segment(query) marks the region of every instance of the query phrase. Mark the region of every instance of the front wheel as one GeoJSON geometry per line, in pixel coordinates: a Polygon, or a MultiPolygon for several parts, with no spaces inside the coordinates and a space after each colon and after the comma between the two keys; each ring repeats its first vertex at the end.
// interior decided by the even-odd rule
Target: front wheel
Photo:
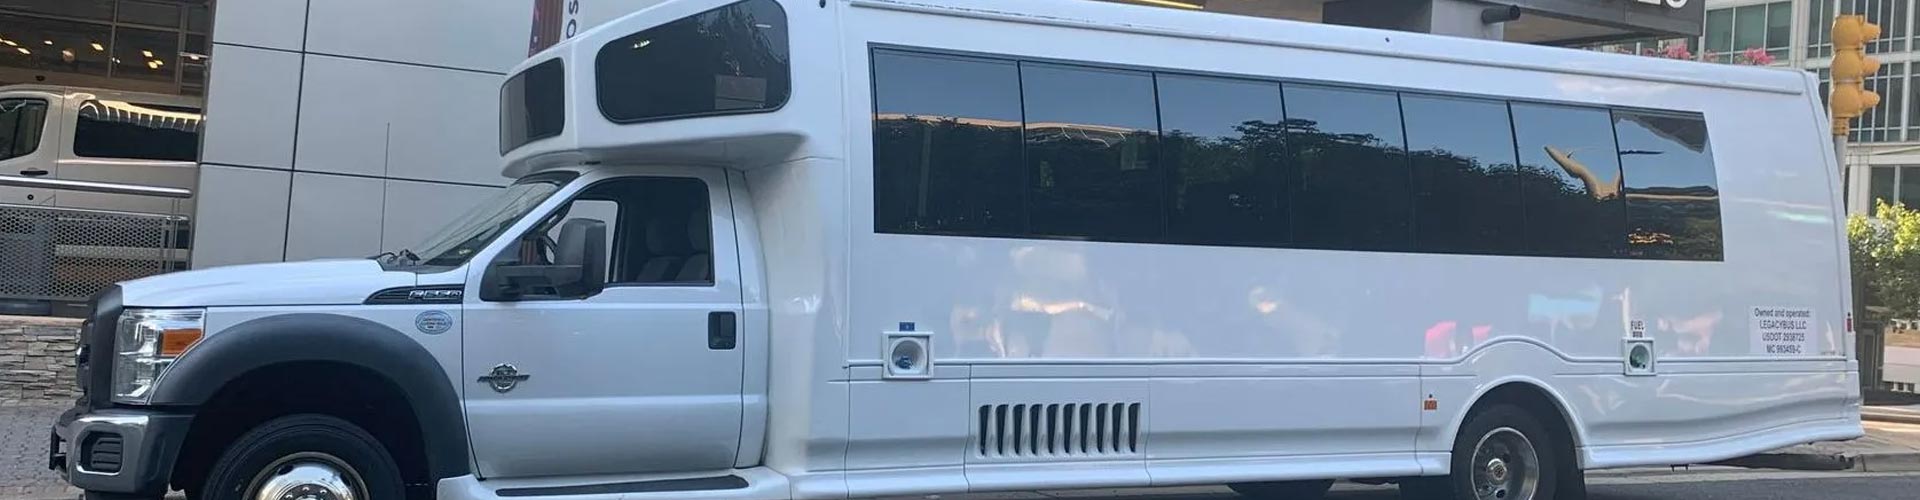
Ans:
{"type": "Polygon", "coordinates": [[[323,415],[303,414],[278,418],[262,424],[236,440],[213,466],[202,491],[196,496],[204,500],[278,500],[292,498],[309,498],[325,500],[380,500],[405,498],[404,485],[398,468],[382,443],[358,426],[339,418],[323,415]]]}

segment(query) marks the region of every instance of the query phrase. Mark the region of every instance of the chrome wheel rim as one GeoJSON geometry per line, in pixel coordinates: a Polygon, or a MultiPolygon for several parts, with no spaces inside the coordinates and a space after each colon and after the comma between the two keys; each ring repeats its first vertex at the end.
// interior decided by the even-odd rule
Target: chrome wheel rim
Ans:
{"type": "Polygon", "coordinates": [[[1540,479],[1540,463],[1533,445],[1526,436],[1513,428],[1503,427],[1494,430],[1481,437],[1474,449],[1471,464],[1474,493],[1477,500],[1532,500],[1537,491],[1540,479]]]}
{"type": "Polygon", "coordinates": [[[337,457],[328,454],[315,452],[302,452],[282,457],[260,471],[250,483],[243,498],[255,500],[364,500],[369,497],[365,492],[365,482],[353,468],[337,457]]]}

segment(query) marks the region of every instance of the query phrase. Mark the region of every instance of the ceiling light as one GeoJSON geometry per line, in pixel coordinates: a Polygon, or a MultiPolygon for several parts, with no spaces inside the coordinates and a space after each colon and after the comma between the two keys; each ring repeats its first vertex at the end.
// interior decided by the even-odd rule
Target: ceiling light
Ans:
{"type": "Polygon", "coordinates": [[[104,46],[97,42],[95,42],[90,44],[93,50],[100,51],[104,51],[104,46]]]}
{"type": "Polygon", "coordinates": [[[151,69],[159,69],[159,60],[149,60],[147,66],[151,69]]]}
{"type": "Polygon", "coordinates": [[[29,55],[31,55],[31,51],[25,48],[19,48],[17,47],[16,49],[19,53],[29,55]]]}
{"type": "Polygon", "coordinates": [[[9,46],[13,46],[18,47],[17,43],[11,40],[0,39],[0,43],[3,43],[9,46]]]}
{"type": "Polygon", "coordinates": [[[54,42],[50,40],[43,40],[44,44],[49,46],[54,45],[54,42]]]}
{"type": "Polygon", "coordinates": [[[150,58],[154,57],[152,52],[148,50],[142,50],[141,53],[144,57],[150,58]]]}

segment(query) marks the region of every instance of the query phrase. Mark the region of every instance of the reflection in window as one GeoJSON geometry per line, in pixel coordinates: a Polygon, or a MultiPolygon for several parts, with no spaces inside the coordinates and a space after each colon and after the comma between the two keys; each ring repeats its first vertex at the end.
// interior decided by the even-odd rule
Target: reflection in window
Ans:
{"type": "Polygon", "coordinates": [[[74,131],[73,152],[79,156],[94,157],[186,161],[194,161],[197,157],[201,119],[199,110],[191,108],[101,100],[88,100],[80,107],[74,131]]]}
{"type": "Polygon", "coordinates": [[[1300,247],[1364,250],[1408,250],[1411,246],[1409,169],[1405,152],[1398,98],[1393,92],[1350,89],[1299,84],[1283,85],[1288,129],[1287,141],[1299,171],[1298,186],[1292,202],[1293,241],[1300,247]]]}
{"type": "Polygon", "coordinates": [[[960,233],[1013,235],[1024,230],[1023,200],[1024,172],[1021,157],[1021,112],[1018,68],[1014,62],[880,51],[874,53],[875,118],[874,145],[875,225],[880,232],[960,233]]]}
{"type": "Polygon", "coordinates": [[[112,48],[115,77],[174,82],[179,59],[177,48],[179,33],[121,27],[116,30],[114,44],[112,48]]]}
{"type": "Polygon", "coordinates": [[[1288,242],[1290,232],[1286,181],[1289,172],[1285,163],[1283,112],[1278,83],[1187,76],[1161,75],[1157,77],[1164,159],[1172,172],[1169,224],[1172,238],[1181,242],[1239,244],[1279,244],[1288,242]]]}
{"type": "Polygon", "coordinates": [[[1513,132],[1505,102],[1498,101],[1403,94],[1401,101],[1413,173],[1415,246],[1422,252],[1495,254],[1516,253],[1522,245],[1519,179],[1516,172],[1513,132]]]}
{"type": "Polygon", "coordinates": [[[1158,131],[1152,78],[1149,73],[1022,63],[1021,68],[1031,206],[1029,214],[1029,232],[1042,235],[1098,237],[1104,239],[1140,240],[1160,237],[1165,221],[1161,214],[1160,170],[1155,167],[1155,139],[1158,131]]]}
{"type": "Polygon", "coordinates": [[[1875,207],[1883,203],[1893,203],[1900,201],[1896,196],[1896,177],[1897,167],[1872,167],[1869,182],[1870,207],[1875,207]]]}
{"type": "Polygon", "coordinates": [[[1707,132],[1704,121],[1696,115],[1615,111],[1614,117],[1626,195],[1629,256],[1643,258],[1690,260],[1720,260],[1722,253],[1719,198],[1711,153],[1707,148],[1707,132]]]}
{"type": "Polygon", "coordinates": [[[24,156],[35,152],[42,138],[43,125],[46,112],[46,101],[38,99],[0,99],[0,160],[24,156]]]}
{"type": "Polygon", "coordinates": [[[790,80],[787,25],[784,11],[772,0],[744,0],[616,39],[600,49],[595,58],[598,105],[609,120],[624,123],[658,119],[778,109],[786,102],[790,91],[790,80]]]}
{"type": "Polygon", "coordinates": [[[1526,253],[1567,257],[1613,257],[1624,239],[1624,215],[1620,192],[1620,170],[1609,111],[1603,109],[1528,103],[1511,103],[1511,111],[1519,155],[1525,231],[1529,247],[1526,253]]]}

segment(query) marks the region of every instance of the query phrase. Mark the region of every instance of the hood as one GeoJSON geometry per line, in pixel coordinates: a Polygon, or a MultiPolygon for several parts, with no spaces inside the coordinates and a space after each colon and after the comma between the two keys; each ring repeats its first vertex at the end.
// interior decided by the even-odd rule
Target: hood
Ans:
{"type": "Polygon", "coordinates": [[[415,285],[416,275],[409,272],[386,271],[372,259],[339,259],[229,266],[164,274],[121,283],[123,303],[130,307],[179,307],[361,304],[377,290],[415,285]]]}

